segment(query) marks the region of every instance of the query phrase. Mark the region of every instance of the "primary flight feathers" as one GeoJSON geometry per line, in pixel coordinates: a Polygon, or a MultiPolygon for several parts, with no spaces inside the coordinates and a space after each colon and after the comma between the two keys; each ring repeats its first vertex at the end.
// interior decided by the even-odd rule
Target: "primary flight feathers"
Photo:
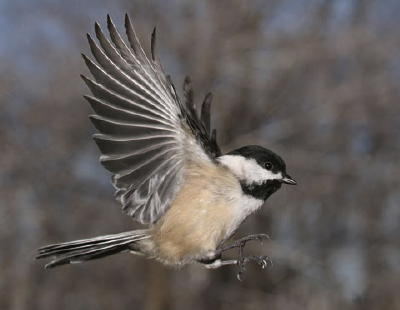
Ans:
{"type": "Polygon", "coordinates": [[[116,190],[116,195],[126,212],[141,223],[155,223],[170,205],[180,187],[184,173],[185,166],[189,157],[193,159],[193,149],[187,146],[194,143],[198,145],[196,158],[208,157],[211,161],[221,153],[216,141],[216,133],[210,129],[210,109],[212,98],[211,93],[205,97],[199,118],[193,99],[193,93],[189,77],[184,80],[184,103],[180,101],[169,76],[165,75],[160,63],[155,57],[156,33],[155,28],[151,37],[151,60],[147,57],[137,37],[127,14],[125,20],[126,33],[130,46],[125,43],[109,16],[107,16],[107,26],[111,41],[104,35],[99,25],[95,23],[95,31],[99,45],[88,35],[89,46],[97,64],[84,55],[82,55],[94,79],[81,76],[94,96],[85,96],[95,113],[89,117],[100,133],[93,136],[102,154],[100,160],[104,167],[114,174],[112,180],[116,190]]]}

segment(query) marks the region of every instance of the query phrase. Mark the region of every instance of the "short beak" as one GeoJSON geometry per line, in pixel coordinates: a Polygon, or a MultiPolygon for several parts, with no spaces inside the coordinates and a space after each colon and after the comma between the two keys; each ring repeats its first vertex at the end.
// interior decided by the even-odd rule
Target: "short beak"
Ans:
{"type": "Polygon", "coordinates": [[[289,175],[287,174],[281,179],[282,183],[283,183],[291,185],[295,185],[298,183],[289,175]]]}

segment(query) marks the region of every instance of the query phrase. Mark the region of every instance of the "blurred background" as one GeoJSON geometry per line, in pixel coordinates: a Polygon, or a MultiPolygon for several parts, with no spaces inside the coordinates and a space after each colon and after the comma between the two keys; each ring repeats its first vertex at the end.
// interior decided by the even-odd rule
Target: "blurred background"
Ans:
{"type": "Polygon", "coordinates": [[[0,170],[0,309],[288,309],[400,309],[400,142],[400,2],[395,0],[261,0],[257,1],[219,0],[190,1],[186,0],[53,1],[3,0],[0,4],[0,170]],[[198,103],[210,89],[214,95],[213,118],[223,150],[227,151],[244,144],[261,144],[284,156],[290,173],[300,184],[296,187],[285,187],[269,199],[264,208],[242,226],[236,237],[251,233],[269,233],[273,240],[245,248],[247,253],[269,254],[274,266],[262,271],[257,265],[249,265],[243,282],[237,281],[235,266],[211,272],[196,264],[179,270],[167,269],[156,262],[125,254],[93,262],[50,270],[43,270],[43,261],[34,261],[35,249],[45,244],[123,231],[138,227],[121,210],[114,198],[109,174],[98,163],[99,153],[90,136],[94,131],[87,118],[90,110],[82,95],[88,92],[79,77],[79,73],[88,73],[80,56],[81,51],[89,54],[85,33],[93,31],[94,22],[99,21],[105,28],[106,14],[110,14],[123,33],[123,18],[126,11],[131,15],[145,47],[149,48],[150,34],[155,25],[158,29],[158,53],[167,72],[171,74],[180,91],[185,74],[192,76],[198,103]]]}

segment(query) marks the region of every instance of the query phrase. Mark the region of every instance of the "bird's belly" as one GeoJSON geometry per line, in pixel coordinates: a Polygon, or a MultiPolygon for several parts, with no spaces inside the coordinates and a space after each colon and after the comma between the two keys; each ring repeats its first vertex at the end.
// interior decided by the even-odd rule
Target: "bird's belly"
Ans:
{"type": "Polygon", "coordinates": [[[180,212],[172,207],[161,223],[154,239],[158,251],[157,256],[166,263],[173,264],[179,264],[188,262],[189,260],[198,259],[206,256],[217,248],[221,241],[225,239],[230,226],[229,206],[223,203],[215,204],[211,206],[204,204],[200,201],[196,201],[190,205],[180,209],[180,212]],[[186,213],[186,210],[192,208],[195,209],[186,213]]]}
{"type": "Polygon", "coordinates": [[[223,240],[228,237],[233,230],[232,226],[235,221],[234,211],[229,196],[222,192],[215,191],[215,180],[211,180],[203,177],[202,179],[190,182],[183,188],[170,208],[163,217],[161,221],[155,225],[153,232],[153,238],[157,257],[166,264],[183,264],[193,260],[204,258],[214,251],[223,240]]]}

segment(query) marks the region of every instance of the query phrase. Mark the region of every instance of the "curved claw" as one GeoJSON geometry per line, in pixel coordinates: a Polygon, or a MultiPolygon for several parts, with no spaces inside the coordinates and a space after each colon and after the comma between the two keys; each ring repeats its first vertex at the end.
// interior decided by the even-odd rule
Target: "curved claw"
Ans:
{"type": "Polygon", "coordinates": [[[237,260],[237,265],[239,270],[237,274],[237,279],[240,281],[244,280],[243,279],[243,275],[246,270],[245,265],[250,262],[252,261],[256,262],[260,265],[262,269],[265,269],[268,265],[269,263],[272,267],[272,260],[267,256],[249,256],[247,257],[243,257],[237,260]]]}
{"type": "Polygon", "coordinates": [[[260,259],[259,263],[262,269],[265,269],[268,265],[272,266],[273,264],[271,259],[267,256],[261,256],[260,259]]]}

